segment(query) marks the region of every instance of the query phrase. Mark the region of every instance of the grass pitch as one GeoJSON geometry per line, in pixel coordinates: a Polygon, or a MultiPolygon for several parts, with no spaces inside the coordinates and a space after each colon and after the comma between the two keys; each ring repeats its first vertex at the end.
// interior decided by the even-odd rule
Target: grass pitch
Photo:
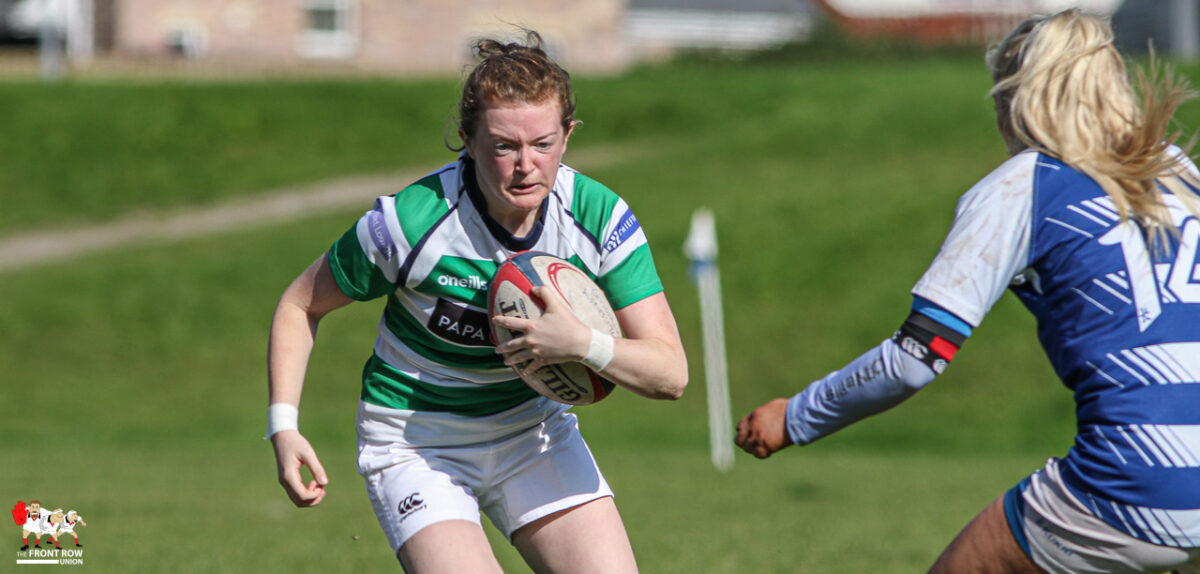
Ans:
{"type": "MultiPolygon", "coordinates": [[[[918,61],[689,63],[576,82],[581,120],[566,161],[590,148],[625,150],[586,171],[630,200],[647,232],[690,356],[692,387],[678,403],[652,402],[619,392],[599,405],[576,409],[587,437],[613,487],[643,571],[656,573],[901,572],[922,571],[975,512],[1049,457],[1066,453],[1073,431],[1072,397],[1056,382],[1035,340],[1033,323],[1011,296],[1002,300],[943,376],[903,406],[808,447],[790,449],[765,462],[740,454],[731,473],[718,473],[709,462],[698,303],[681,249],[692,209],[703,204],[717,213],[734,418],[771,398],[791,394],[889,336],[907,314],[910,288],[937,251],[961,192],[1005,158],[986,98],[988,77],[978,59],[929,58],[918,61]]],[[[0,274],[0,385],[9,415],[0,419],[0,493],[9,503],[33,499],[79,511],[89,524],[79,529],[88,570],[102,572],[397,571],[354,468],[353,420],[362,363],[370,351],[379,305],[355,304],[324,321],[305,390],[301,424],[331,475],[330,495],[318,509],[295,510],[277,485],[270,445],[262,439],[266,401],[265,356],[269,318],[282,289],[362,213],[358,210],[172,244],[138,246],[0,274]]],[[[201,204],[259,189],[357,172],[440,165],[454,156],[439,148],[455,86],[450,81],[419,84],[368,82],[214,85],[0,84],[0,99],[42,117],[3,116],[22,137],[0,138],[0,188],[5,188],[0,237],[30,228],[101,221],[126,213],[201,204]],[[109,131],[107,117],[134,124],[109,131]]],[[[506,571],[527,571],[517,554],[491,531],[506,571]]],[[[19,548],[18,527],[10,526],[11,555],[19,548]]],[[[1195,125],[1193,106],[1185,108],[1181,126],[1195,125]]]]}

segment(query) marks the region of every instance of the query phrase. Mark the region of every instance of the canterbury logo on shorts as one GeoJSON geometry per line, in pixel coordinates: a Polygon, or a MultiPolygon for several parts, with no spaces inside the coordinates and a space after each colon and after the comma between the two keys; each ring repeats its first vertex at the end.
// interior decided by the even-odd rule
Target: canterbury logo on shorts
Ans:
{"type": "Polygon", "coordinates": [[[421,497],[420,493],[416,492],[404,498],[398,505],[398,512],[402,519],[405,518],[413,512],[425,508],[425,503],[421,497]]]}

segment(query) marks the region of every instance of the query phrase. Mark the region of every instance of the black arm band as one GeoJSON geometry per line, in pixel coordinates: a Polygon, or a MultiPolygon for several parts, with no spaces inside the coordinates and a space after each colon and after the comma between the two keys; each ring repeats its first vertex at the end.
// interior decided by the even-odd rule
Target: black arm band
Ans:
{"type": "Polygon", "coordinates": [[[918,312],[913,310],[891,339],[904,351],[927,365],[937,374],[941,374],[947,365],[954,357],[958,349],[966,339],[964,335],[918,312]]]}

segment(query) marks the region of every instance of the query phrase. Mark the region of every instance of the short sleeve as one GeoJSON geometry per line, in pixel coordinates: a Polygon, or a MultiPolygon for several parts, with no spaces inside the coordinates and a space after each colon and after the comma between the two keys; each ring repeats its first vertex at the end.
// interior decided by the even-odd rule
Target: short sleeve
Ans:
{"type": "Polygon", "coordinates": [[[1036,152],[1026,151],[1010,159],[972,187],[960,200],[952,226],[937,256],[912,290],[913,295],[927,299],[977,327],[989,310],[1003,294],[1015,276],[1028,267],[1033,197],[1033,175],[1037,157],[1036,152]]]}
{"type": "Polygon", "coordinates": [[[364,301],[392,293],[395,289],[395,279],[399,263],[399,247],[389,230],[388,217],[390,210],[384,209],[385,205],[395,203],[391,197],[377,199],[374,209],[366,213],[332,245],[328,253],[329,264],[336,282],[344,293],[355,300],[364,301]]]}
{"type": "Polygon", "coordinates": [[[600,277],[598,283],[608,296],[609,301],[615,310],[622,308],[664,290],[661,280],[658,275],[648,244],[643,244],[631,253],[606,275],[600,277]]]}
{"type": "Polygon", "coordinates": [[[615,309],[619,309],[663,290],[645,233],[633,211],[623,199],[618,198],[609,211],[609,216],[602,232],[600,276],[598,282],[608,295],[610,302],[615,309]]]}

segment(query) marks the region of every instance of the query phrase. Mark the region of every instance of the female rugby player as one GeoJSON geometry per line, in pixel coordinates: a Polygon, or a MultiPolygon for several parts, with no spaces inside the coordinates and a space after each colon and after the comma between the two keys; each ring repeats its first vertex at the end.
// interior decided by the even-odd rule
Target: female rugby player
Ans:
{"type": "Polygon", "coordinates": [[[988,54],[998,126],[1012,157],[971,188],[960,200],[952,227],[938,255],[913,290],[912,312],[893,337],[789,399],[776,399],[751,412],[738,424],[737,444],[761,459],[791,444],[806,444],[901,402],[938,376],[1005,290],[1012,290],[1037,319],[1038,336],[1057,374],[1078,401],[1075,444],[1063,458],[1054,458],[984,509],[950,544],[931,569],[940,573],[1200,572],[1200,276],[1196,268],[1200,230],[1197,168],[1167,133],[1175,108],[1193,94],[1168,71],[1159,77],[1156,65],[1132,88],[1107,21],[1072,10],[1025,20],[988,54]]]}
{"type": "Polygon", "coordinates": [[[459,136],[463,143],[459,158],[394,195],[383,197],[284,291],[276,310],[270,334],[268,434],[274,445],[280,482],[296,506],[315,506],[325,497],[328,478],[308,441],[297,430],[296,413],[318,323],[328,313],[352,302],[387,297],[374,349],[364,369],[357,422],[359,467],[379,521],[404,569],[409,572],[501,572],[479,522],[482,509],[536,572],[636,572],[634,555],[612,495],[566,405],[539,396],[522,382],[509,365],[535,370],[546,364],[586,359],[608,379],[637,394],[654,399],[680,398],[688,380],[685,354],[644,233],[626,202],[601,184],[560,163],[575,125],[573,96],[567,73],[545,55],[538,34],[528,32],[525,44],[482,40],[474,46],[481,60],[467,78],[459,105],[459,136]],[[532,249],[571,259],[596,278],[612,303],[625,336],[614,340],[581,324],[550,289],[534,290],[548,305],[540,319],[496,318],[496,324],[525,334],[495,348],[490,340],[486,285],[499,264],[515,252],[532,249]],[[300,466],[308,466],[314,478],[305,484],[300,466]]]}

